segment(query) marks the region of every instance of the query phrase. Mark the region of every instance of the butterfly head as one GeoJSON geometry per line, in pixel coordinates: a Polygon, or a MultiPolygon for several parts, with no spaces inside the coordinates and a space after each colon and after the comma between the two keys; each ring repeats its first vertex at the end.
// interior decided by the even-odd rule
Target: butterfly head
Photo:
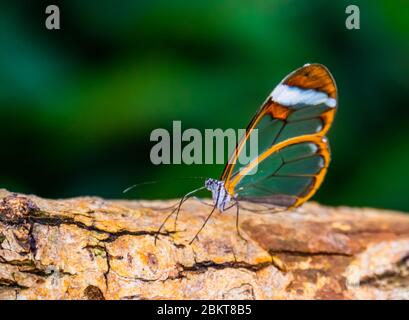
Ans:
{"type": "Polygon", "coordinates": [[[205,182],[205,186],[209,191],[213,191],[212,190],[217,183],[217,180],[210,178],[206,180],[205,182]]]}

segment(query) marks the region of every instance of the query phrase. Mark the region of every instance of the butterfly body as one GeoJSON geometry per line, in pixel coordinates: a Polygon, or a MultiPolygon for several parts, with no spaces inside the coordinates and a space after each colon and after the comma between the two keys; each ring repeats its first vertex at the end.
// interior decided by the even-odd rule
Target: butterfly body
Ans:
{"type": "Polygon", "coordinates": [[[205,188],[212,192],[212,199],[214,204],[221,212],[225,211],[225,210],[232,201],[236,201],[235,196],[236,195],[230,195],[228,191],[226,190],[224,182],[219,180],[209,178],[205,182],[205,188]]]}

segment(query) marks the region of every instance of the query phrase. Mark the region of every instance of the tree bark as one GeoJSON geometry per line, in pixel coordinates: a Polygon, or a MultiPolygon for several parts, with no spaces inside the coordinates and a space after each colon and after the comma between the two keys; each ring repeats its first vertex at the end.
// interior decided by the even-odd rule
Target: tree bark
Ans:
{"type": "Polygon", "coordinates": [[[409,215],[385,210],[365,208],[329,207],[310,202],[293,211],[270,214],[240,210],[240,229],[245,241],[237,235],[235,224],[235,209],[213,215],[195,242],[188,244],[202,224],[211,208],[195,200],[187,201],[182,207],[175,233],[173,219],[169,219],[161,233],[157,236],[157,230],[169,211],[155,208],[168,206],[176,201],[142,201],[108,200],[92,197],[52,200],[0,190],[0,299],[409,299],[409,215]]]}

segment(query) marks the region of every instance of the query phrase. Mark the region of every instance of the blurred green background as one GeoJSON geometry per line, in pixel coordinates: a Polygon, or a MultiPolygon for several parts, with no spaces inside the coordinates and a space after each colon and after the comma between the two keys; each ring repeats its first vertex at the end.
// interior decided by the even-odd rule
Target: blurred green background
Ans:
{"type": "Polygon", "coordinates": [[[96,195],[112,198],[129,198],[176,197],[202,184],[202,180],[180,179],[191,176],[220,177],[221,165],[152,165],[148,154],[154,143],[149,140],[150,132],[157,127],[171,128],[173,120],[182,120],[182,128],[243,128],[273,88],[286,74],[308,62],[324,63],[336,78],[339,91],[339,111],[329,136],[333,155],[327,178],[314,199],[326,204],[372,206],[409,211],[409,80],[409,6],[407,1],[301,1],[297,0],[253,1],[79,1],[12,1],[0,4],[0,100],[1,138],[0,186],[13,191],[35,194],[46,197],[62,197],[82,195],[96,195]],[[45,27],[45,7],[50,4],[58,4],[61,12],[61,30],[48,31],[45,27]],[[347,30],[345,26],[345,7],[350,4],[358,5],[361,13],[361,30],[347,30]],[[142,186],[125,195],[121,191],[131,184],[158,179],[158,184],[142,186]]]}

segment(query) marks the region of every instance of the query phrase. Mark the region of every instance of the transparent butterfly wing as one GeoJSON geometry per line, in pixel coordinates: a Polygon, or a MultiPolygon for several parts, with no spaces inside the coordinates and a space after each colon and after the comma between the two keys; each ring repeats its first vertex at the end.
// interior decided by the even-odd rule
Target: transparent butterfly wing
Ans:
{"type": "Polygon", "coordinates": [[[231,157],[223,172],[222,176],[228,192],[248,201],[271,203],[278,206],[290,207],[299,205],[312,196],[323,181],[330,158],[330,153],[327,140],[324,136],[332,123],[336,112],[336,87],[333,79],[329,72],[324,66],[317,64],[305,66],[297,70],[284,79],[267,99],[253,118],[246,130],[246,135],[238,145],[231,157]],[[258,153],[250,163],[242,164],[238,161],[241,153],[249,149],[252,134],[258,134],[258,153]]]}

